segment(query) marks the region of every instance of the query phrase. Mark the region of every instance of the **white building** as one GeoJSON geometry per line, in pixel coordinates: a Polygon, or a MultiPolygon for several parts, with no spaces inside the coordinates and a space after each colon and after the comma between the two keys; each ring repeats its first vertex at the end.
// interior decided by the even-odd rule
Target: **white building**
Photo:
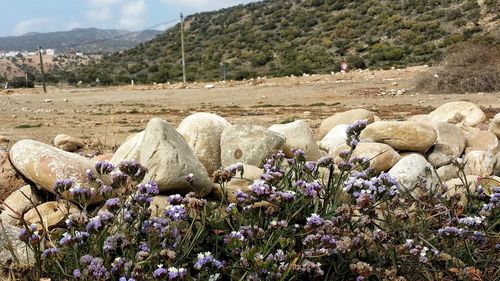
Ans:
{"type": "Polygon", "coordinates": [[[53,56],[55,55],[55,50],[53,49],[46,49],[45,52],[46,55],[53,56]]]}

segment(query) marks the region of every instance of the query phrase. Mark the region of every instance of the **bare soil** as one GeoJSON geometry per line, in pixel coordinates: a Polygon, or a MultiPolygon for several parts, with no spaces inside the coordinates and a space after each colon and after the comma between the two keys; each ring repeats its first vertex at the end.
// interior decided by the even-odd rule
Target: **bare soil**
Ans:
{"type": "Polygon", "coordinates": [[[161,117],[176,127],[182,119],[195,112],[211,112],[222,116],[235,124],[254,124],[267,126],[296,119],[306,119],[315,131],[323,119],[335,113],[355,108],[365,108],[376,112],[381,119],[403,120],[412,115],[427,113],[444,103],[459,100],[472,102],[480,105],[490,118],[500,111],[500,93],[483,93],[443,95],[418,91],[415,87],[417,78],[420,73],[434,70],[431,68],[420,66],[398,70],[374,71],[355,71],[343,74],[279,78],[263,78],[237,82],[195,83],[184,86],[180,84],[168,84],[141,86],[105,87],[99,88],[49,87],[47,94],[43,93],[40,88],[15,90],[0,90],[0,135],[10,139],[10,145],[21,139],[33,139],[50,144],[55,136],[62,133],[82,138],[89,146],[85,153],[92,154],[112,151],[130,135],[143,129],[152,117],[161,117]]]}

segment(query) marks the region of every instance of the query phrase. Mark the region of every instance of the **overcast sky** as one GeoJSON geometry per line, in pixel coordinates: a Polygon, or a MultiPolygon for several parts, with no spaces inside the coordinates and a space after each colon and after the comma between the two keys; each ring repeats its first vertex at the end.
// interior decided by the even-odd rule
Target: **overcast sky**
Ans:
{"type": "Polygon", "coordinates": [[[163,29],[179,18],[181,11],[186,15],[202,11],[209,11],[244,3],[254,2],[257,0],[0,0],[0,36],[21,35],[30,32],[48,32],[90,27],[105,28],[115,28],[136,31],[165,22],[171,23],[155,29],[163,29]]]}

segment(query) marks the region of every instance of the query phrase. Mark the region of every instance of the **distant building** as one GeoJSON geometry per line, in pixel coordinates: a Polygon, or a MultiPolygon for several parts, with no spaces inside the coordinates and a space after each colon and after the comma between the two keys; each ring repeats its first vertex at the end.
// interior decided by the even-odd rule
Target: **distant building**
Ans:
{"type": "Polygon", "coordinates": [[[53,56],[55,55],[55,50],[53,49],[46,49],[45,52],[46,55],[53,56]]]}

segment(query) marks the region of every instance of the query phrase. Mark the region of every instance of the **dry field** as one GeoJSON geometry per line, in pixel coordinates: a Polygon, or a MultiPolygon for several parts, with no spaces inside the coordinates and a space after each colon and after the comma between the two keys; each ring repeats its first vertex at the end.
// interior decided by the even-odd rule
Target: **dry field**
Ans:
{"type": "Polygon", "coordinates": [[[154,117],[161,117],[175,126],[184,118],[194,112],[211,112],[222,116],[236,124],[256,124],[266,126],[295,119],[307,119],[313,129],[319,128],[320,121],[336,112],[354,108],[365,108],[376,112],[382,119],[403,120],[411,115],[428,113],[441,104],[452,101],[462,100],[479,104],[490,118],[496,113],[500,112],[500,93],[480,93],[457,95],[437,95],[432,93],[418,92],[415,88],[416,76],[423,71],[431,71],[433,69],[421,66],[398,70],[353,72],[344,74],[268,79],[264,78],[241,82],[215,83],[211,89],[206,88],[207,83],[189,84],[186,89],[180,89],[179,85],[162,85],[95,88],[49,88],[49,93],[45,94],[38,88],[34,90],[0,90],[0,135],[10,139],[10,146],[17,140],[28,138],[50,143],[57,134],[63,133],[81,138],[89,144],[86,154],[112,150],[130,135],[144,128],[148,120],[154,117]]]}

